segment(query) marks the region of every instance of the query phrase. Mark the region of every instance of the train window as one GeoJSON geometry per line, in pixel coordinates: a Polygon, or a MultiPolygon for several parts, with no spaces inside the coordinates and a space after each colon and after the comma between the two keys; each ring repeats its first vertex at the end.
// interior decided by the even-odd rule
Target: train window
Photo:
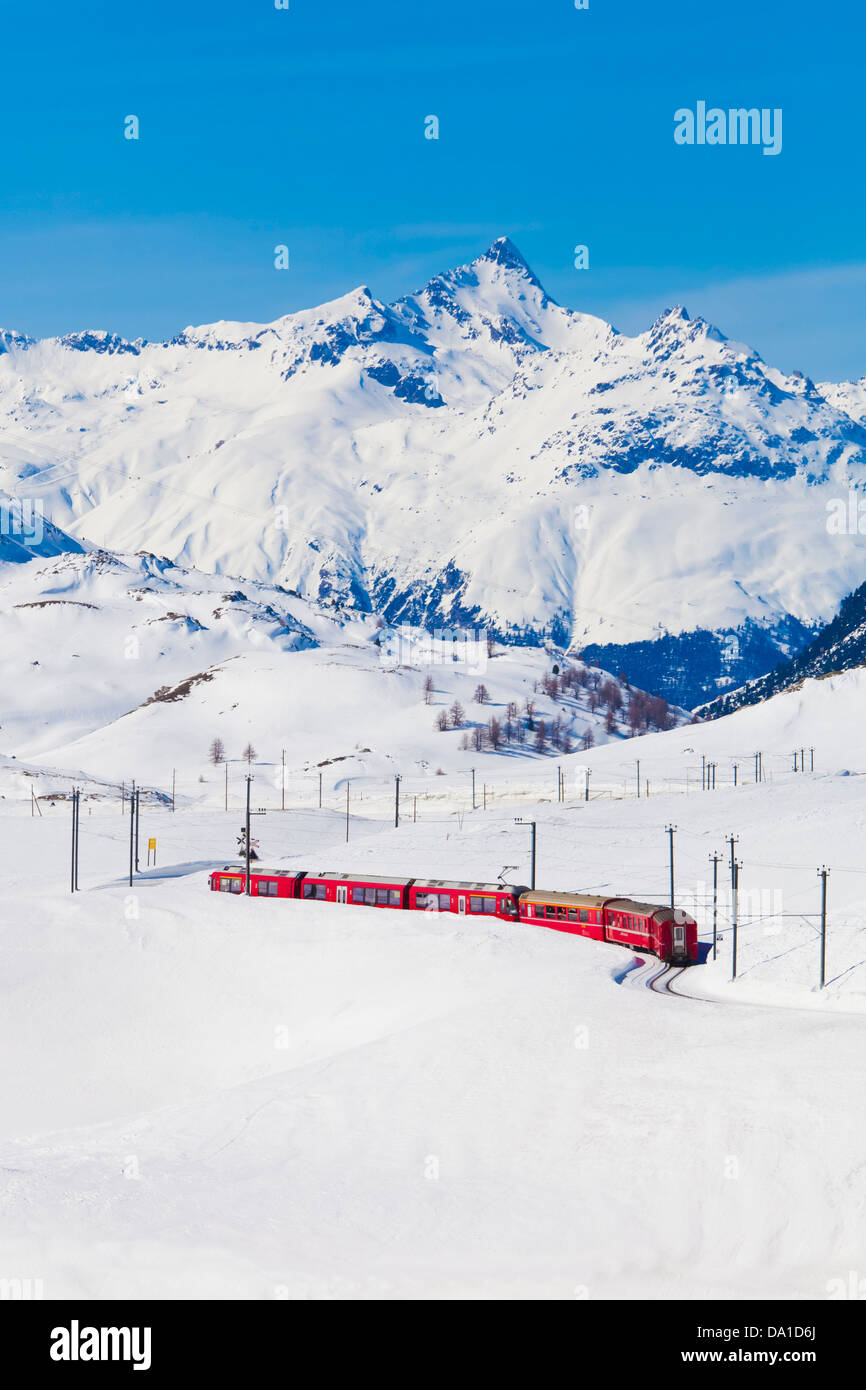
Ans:
{"type": "Polygon", "coordinates": [[[376,890],[376,901],[378,905],[387,905],[389,900],[389,890],[382,888],[376,890]]]}
{"type": "Polygon", "coordinates": [[[584,909],[579,909],[579,918],[580,922],[585,923],[589,923],[589,914],[588,910],[584,909]]]}
{"type": "Polygon", "coordinates": [[[319,899],[324,900],[327,896],[327,889],[325,884],[320,884],[305,882],[302,885],[302,896],[306,899],[319,899]]]}
{"type": "Polygon", "coordinates": [[[567,908],[564,906],[558,906],[556,912],[557,918],[560,920],[567,920],[567,908]]]}
{"type": "Polygon", "coordinates": [[[451,894],[438,894],[439,911],[450,911],[452,906],[451,899],[451,894]]]}
{"type": "Polygon", "coordinates": [[[547,905],[545,910],[545,914],[548,919],[555,919],[557,910],[555,905],[547,905]]]}
{"type": "Polygon", "coordinates": [[[221,877],[219,887],[219,891],[223,892],[240,893],[243,888],[243,881],[239,878],[221,877]]]}
{"type": "Polygon", "coordinates": [[[277,896],[279,886],[276,880],[259,880],[258,887],[258,896],[277,896]]]}
{"type": "Polygon", "coordinates": [[[568,911],[568,921],[578,921],[578,909],[569,907],[567,911],[568,911]]]}
{"type": "Polygon", "coordinates": [[[416,892],[415,897],[415,908],[422,910],[426,910],[432,906],[438,905],[434,901],[435,895],[420,892],[416,892]]]}
{"type": "Polygon", "coordinates": [[[517,915],[518,911],[517,904],[513,898],[507,898],[503,900],[503,907],[506,913],[510,915],[517,915]]]}
{"type": "Polygon", "coordinates": [[[401,902],[401,894],[400,890],[392,889],[388,891],[388,901],[391,906],[400,906],[401,902]]]}
{"type": "Polygon", "coordinates": [[[469,903],[470,912],[478,912],[479,913],[483,911],[483,899],[479,896],[470,896],[469,903]]]}

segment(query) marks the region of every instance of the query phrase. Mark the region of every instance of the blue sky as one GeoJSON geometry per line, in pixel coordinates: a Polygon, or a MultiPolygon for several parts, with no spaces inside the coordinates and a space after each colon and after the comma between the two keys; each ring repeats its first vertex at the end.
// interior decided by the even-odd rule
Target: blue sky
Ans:
{"type": "Polygon", "coordinates": [[[739,0],[700,6],[632,0],[593,0],[581,11],[570,0],[420,0],[292,0],[286,12],[267,0],[138,0],[132,4],[16,2],[4,12],[4,112],[0,156],[0,324],[40,336],[94,326],[152,339],[219,318],[267,320],[366,284],[383,299],[416,288],[437,271],[473,257],[499,234],[511,235],[555,299],[638,332],[665,306],[680,301],[785,369],[800,368],[816,379],[866,375],[866,167],[862,153],[864,17],[855,1],[739,0]],[[702,100],[710,106],[783,108],[783,149],[771,158],[758,147],[680,147],[673,141],[674,111],[702,100]],[[276,244],[289,245],[291,269],[273,269],[276,244]],[[574,270],[573,247],[589,245],[590,269],[574,270]],[[123,139],[124,117],[140,119],[140,140],[123,139]],[[424,140],[424,117],[440,120],[439,141],[424,140]]]}

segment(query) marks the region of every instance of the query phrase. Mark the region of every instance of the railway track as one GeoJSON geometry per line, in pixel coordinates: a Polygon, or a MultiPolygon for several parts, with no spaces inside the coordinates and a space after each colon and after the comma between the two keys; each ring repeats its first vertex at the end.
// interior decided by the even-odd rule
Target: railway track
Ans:
{"type": "Polygon", "coordinates": [[[617,983],[634,988],[645,988],[660,994],[688,999],[694,1002],[718,1004],[722,1001],[695,996],[683,989],[678,989],[674,987],[676,981],[688,971],[688,967],[662,963],[655,959],[649,959],[636,955],[625,970],[618,971],[614,977],[617,983]]]}

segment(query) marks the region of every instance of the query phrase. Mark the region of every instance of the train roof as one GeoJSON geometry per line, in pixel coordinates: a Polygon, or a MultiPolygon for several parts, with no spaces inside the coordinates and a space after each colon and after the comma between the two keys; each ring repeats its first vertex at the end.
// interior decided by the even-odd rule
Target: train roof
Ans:
{"type": "MultiPolygon", "coordinates": [[[[304,871],[292,869],[269,869],[260,867],[257,861],[252,861],[251,866],[251,876],[284,877],[292,877],[296,878],[303,875],[304,871]]],[[[221,869],[212,871],[218,873],[230,872],[244,874],[246,870],[245,865],[226,865],[221,869]]]]}
{"type": "Polygon", "coordinates": [[[410,885],[414,880],[408,877],[368,874],[363,871],[355,871],[347,873],[335,871],[324,871],[316,873],[307,870],[305,877],[315,880],[323,880],[352,883],[379,884],[404,887],[410,885]]]}
{"type": "Polygon", "coordinates": [[[559,904],[590,908],[599,908],[610,902],[609,898],[601,896],[577,893],[529,889],[521,895],[531,901],[544,903],[559,904]]]}
{"type": "Polygon", "coordinates": [[[675,919],[675,911],[668,906],[648,904],[624,898],[616,898],[608,900],[608,907],[614,910],[642,916],[656,917],[663,921],[675,919]]]}
{"type": "Polygon", "coordinates": [[[488,893],[517,892],[522,891],[520,886],[510,884],[461,881],[451,881],[422,878],[417,878],[412,882],[416,888],[427,889],[439,889],[488,893]]]}

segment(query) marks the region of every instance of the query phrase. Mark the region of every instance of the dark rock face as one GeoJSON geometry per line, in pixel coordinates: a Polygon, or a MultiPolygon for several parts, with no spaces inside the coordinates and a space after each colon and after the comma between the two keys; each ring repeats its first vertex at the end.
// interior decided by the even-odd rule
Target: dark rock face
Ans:
{"type": "Polygon", "coordinates": [[[624,672],[630,682],[687,708],[703,705],[718,694],[720,688],[733,688],[764,674],[768,668],[777,664],[780,656],[802,649],[816,632],[794,618],[787,618],[771,628],[750,621],[736,629],[716,632],[703,629],[676,635],[664,635],[655,640],[623,644],[590,644],[580,652],[584,658],[616,673],[624,672]]]}
{"type": "Polygon", "coordinates": [[[742,687],[708,702],[699,711],[703,718],[716,718],[746,706],[757,704],[809,678],[819,678],[842,672],[866,664],[866,582],[844,599],[836,616],[805,646],[791,658],[778,664],[768,673],[742,687]]]}

